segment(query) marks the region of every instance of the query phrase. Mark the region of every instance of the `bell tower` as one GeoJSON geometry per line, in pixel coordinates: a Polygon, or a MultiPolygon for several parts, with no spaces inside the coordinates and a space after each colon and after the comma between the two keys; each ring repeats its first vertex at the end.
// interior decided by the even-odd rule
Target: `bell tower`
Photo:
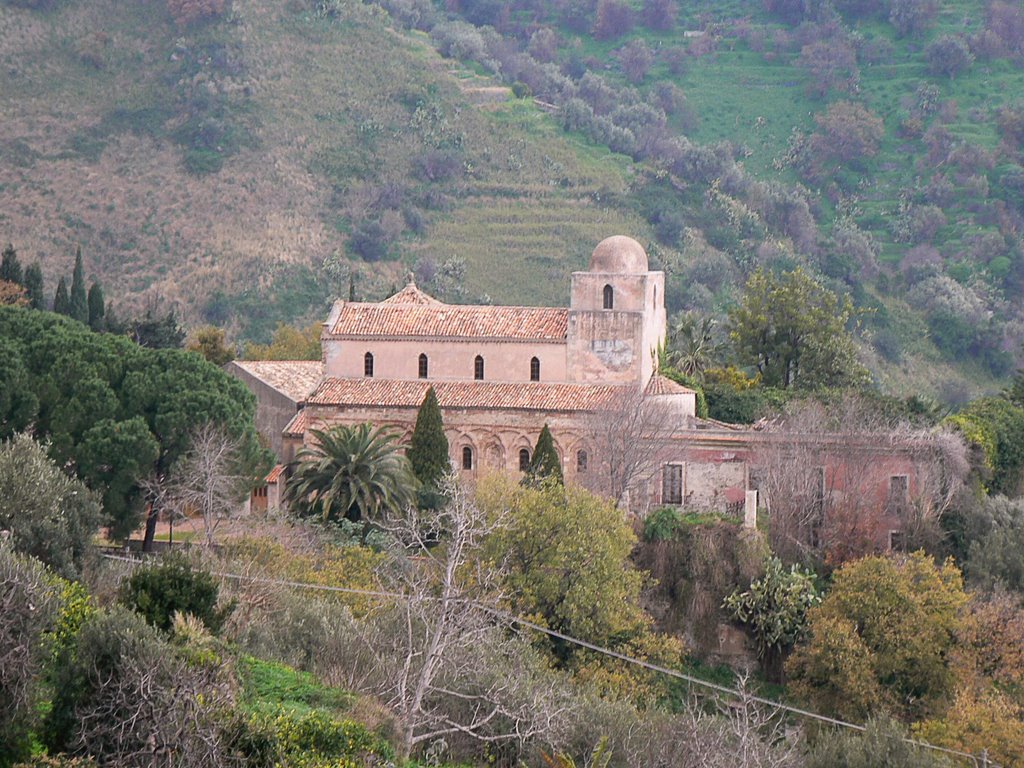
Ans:
{"type": "Polygon", "coordinates": [[[567,334],[567,368],[570,381],[585,383],[633,383],[644,387],[655,372],[655,351],[665,338],[667,321],[664,305],[664,272],[649,270],[647,255],[639,242],[624,236],[613,236],[602,241],[593,252],[587,272],[573,272],[567,334]]]}

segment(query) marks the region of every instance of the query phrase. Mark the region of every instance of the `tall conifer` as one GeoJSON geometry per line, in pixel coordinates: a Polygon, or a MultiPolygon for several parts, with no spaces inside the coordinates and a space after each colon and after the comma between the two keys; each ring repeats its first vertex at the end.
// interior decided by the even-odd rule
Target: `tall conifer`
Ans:
{"type": "Polygon", "coordinates": [[[88,323],[91,329],[98,332],[105,330],[105,311],[104,298],[101,286],[98,282],[94,282],[91,286],[88,293],[88,323]]]}
{"type": "Polygon", "coordinates": [[[70,302],[65,278],[62,276],[59,281],[56,290],[53,305],[53,312],[64,315],[70,315],[70,302]]]}
{"type": "Polygon", "coordinates": [[[419,410],[407,455],[414,473],[425,488],[437,488],[445,474],[450,471],[449,445],[444,432],[441,412],[434,388],[429,387],[419,410]]]}
{"type": "Polygon", "coordinates": [[[532,455],[526,479],[532,483],[538,483],[546,479],[553,479],[559,483],[563,483],[563,478],[560,460],[554,446],[552,436],[547,424],[545,424],[540,434],[532,455]]]}
{"type": "Polygon", "coordinates": [[[8,244],[2,254],[2,260],[0,260],[0,280],[11,282],[20,285],[24,284],[23,272],[15,250],[12,244],[8,244]]]}
{"type": "Polygon", "coordinates": [[[89,312],[81,250],[80,245],[76,250],[76,256],[70,293],[69,315],[80,322],[89,323],[89,312]]]}
{"type": "Polygon", "coordinates": [[[46,309],[46,298],[44,294],[43,274],[39,263],[36,262],[26,268],[24,275],[24,286],[32,309],[42,310],[46,309]]]}

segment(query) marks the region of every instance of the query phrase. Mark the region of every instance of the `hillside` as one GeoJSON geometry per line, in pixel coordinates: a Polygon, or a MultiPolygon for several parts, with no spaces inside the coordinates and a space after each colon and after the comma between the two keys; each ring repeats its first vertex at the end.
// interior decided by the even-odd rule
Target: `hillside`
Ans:
{"type": "Polygon", "coordinates": [[[333,295],[381,298],[413,268],[421,285],[448,300],[533,304],[564,304],[568,273],[583,265],[596,240],[616,231],[638,237],[668,274],[668,307],[721,317],[754,267],[810,266],[860,306],[863,357],[885,388],[900,392],[913,388],[953,401],[997,387],[1021,360],[1024,312],[1016,298],[1024,287],[1021,145],[1024,12],[995,0],[836,2],[840,14],[788,0],[708,2],[449,3],[444,10],[424,0],[384,0],[379,6],[336,0],[237,0],[223,14],[179,25],[168,10],[188,3],[151,0],[126,7],[109,2],[9,0],[0,7],[0,99],[5,129],[0,141],[0,240],[14,242],[24,263],[41,259],[50,292],[80,242],[90,272],[116,301],[135,308],[162,302],[179,308],[187,322],[224,324],[236,338],[266,339],[277,322],[318,319],[333,295]]]}
{"type": "Polygon", "coordinates": [[[460,275],[462,259],[486,241],[491,262],[485,272],[472,270],[462,292],[454,279],[438,285],[439,292],[466,300],[488,293],[497,299],[536,304],[563,302],[567,273],[583,264],[596,238],[612,231],[643,231],[644,223],[630,213],[597,207],[590,199],[600,190],[624,191],[632,174],[628,160],[564,135],[535,108],[479,90],[476,76],[439,57],[422,36],[396,34],[374,7],[341,3],[328,15],[299,4],[239,0],[225,18],[180,30],[160,1],[128,4],[68,2],[47,11],[0,5],[0,108],[5,116],[0,151],[0,239],[14,243],[24,264],[41,259],[49,292],[70,265],[76,243],[82,244],[90,279],[102,279],[109,297],[139,305],[157,298],[183,310],[186,320],[225,323],[244,336],[266,338],[278,321],[321,316],[331,295],[347,293],[352,268],[360,295],[380,297],[419,259],[422,272],[460,275]],[[363,257],[353,252],[352,231],[363,234],[363,257]],[[527,263],[538,277],[522,272],[527,263]]]}

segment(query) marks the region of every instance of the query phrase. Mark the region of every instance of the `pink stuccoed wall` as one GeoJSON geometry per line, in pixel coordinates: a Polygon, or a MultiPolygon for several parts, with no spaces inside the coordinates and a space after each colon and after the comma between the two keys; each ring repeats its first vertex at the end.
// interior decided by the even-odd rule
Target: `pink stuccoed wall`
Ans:
{"type": "Polygon", "coordinates": [[[325,372],[327,377],[355,378],[364,377],[364,354],[370,351],[374,357],[374,378],[412,380],[418,379],[419,354],[426,354],[428,358],[428,380],[474,381],[474,359],[480,354],[485,362],[484,380],[502,382],[530,382],[530,359],[536,356],[541,362],[540,382],[563,382],[567,380],[565,343],[531,343],[478,340],[342,339],[324,340],[325,372]]]}

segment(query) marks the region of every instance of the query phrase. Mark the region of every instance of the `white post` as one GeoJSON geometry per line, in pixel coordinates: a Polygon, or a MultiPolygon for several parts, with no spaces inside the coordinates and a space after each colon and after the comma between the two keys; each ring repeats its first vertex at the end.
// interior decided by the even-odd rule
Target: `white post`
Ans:
{"type": "Polygon", "coordinates": [[[757,519],[758,490],[747,490],[745,494],[744,525],[745,528],[756,529],[757,519]]]}

